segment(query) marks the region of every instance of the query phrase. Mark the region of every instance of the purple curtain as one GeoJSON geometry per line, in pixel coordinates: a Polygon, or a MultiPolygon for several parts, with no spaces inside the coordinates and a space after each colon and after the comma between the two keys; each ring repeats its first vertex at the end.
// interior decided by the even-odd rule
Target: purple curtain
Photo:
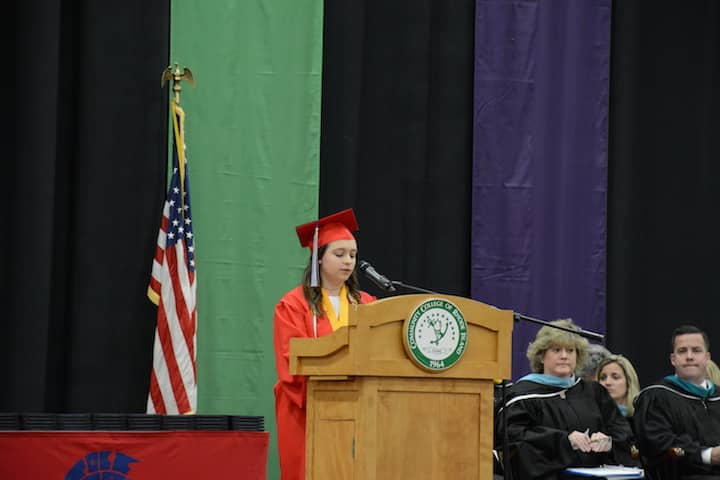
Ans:
{"type": "MultiPolygon", "coordinates": [[[[606,219],[608,112],[611,0],[578,1],[570,0],[514,1],[476,0],[474,107],[472,267],[471,294],[476,300],[546,320],[570,318],[585,329],[605,333],[606,270],[606,219]]],[[[513,337],[513,379],[529,371],[525,351],[539,326],[516,321],[513,337]]]]}

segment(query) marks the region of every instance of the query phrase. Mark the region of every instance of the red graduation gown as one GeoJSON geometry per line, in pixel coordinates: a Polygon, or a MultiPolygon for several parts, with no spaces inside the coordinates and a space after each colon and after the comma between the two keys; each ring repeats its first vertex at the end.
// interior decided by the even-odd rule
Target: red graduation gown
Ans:
{"type": "MultiPolygon", "coordinates": [[[[305,476],[305,436],[306,414],[306,376],[294,376],[289,373],[289,347],[290,337],[313,337],[313,316],[308,304],[304,297],[302,286],[298,286],[284,295],[275,307],[274,320],[274,342],[275,360],[278,380],[274,387],[275,399],[275,410],[277,425],[278,447],[282,480],[303,480],[305,476]]],[[[329,321],[324,315],[317,319],[317,337],[330,334],[333,330],[329,321]]],[[[377,299],[371,295],[361,291],[361,304],[369,303],[377,299]]]]}

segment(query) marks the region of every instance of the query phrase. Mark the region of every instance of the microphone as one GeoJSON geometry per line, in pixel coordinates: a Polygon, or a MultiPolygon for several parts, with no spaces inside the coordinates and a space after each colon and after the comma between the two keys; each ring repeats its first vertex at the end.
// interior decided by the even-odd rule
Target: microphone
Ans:
{"type": "Polygon", "coordinates": [[[362,260],[359,263],[358,269],[370,280],[377,286],[382,289],[389,292],[394,292],[395,288],[391,280],[386,277],[375,270],[369,262],[362,260]]]}

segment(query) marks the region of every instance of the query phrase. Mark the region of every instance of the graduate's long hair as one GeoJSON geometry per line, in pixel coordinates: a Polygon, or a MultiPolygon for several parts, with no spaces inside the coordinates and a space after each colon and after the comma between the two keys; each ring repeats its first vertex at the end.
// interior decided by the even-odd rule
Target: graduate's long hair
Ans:
{"type": "MultiPolygon", "coordinates": [[[[575,372],[581,371],[586,363],[588,354],[588,341],[579,335],[549,326],[543,326],[538,332],[535,340],[529,346],[527,350],[527,357],[529,361],[531,370],[536,373],[543,373],[544,369],[543,364],[543,356],[548,349],[555,346],[568,348],[569,347],[575,348],[577,354],[575,372]]],[[[572,329],[577,330],[580,328],[570,319],[562,319],[550,322],[550,324],[572,329]]]]}
{"type": "Polygon", "coordinates": [[[600,382],[601,372],[605,366],[615,363],[621,368],[625,376],[627,389],[624,401],[624,404],[627,408],[627,416],[634,416],[634,407],[633,402],[638,395],[640,390],[640,383],[636,371],[630,361],[625,357],[621,355],[611,355],[603,360],[600,364],[597,371],[597,381],[600,382]]]}
{"type": "MultiPolygon", "coordinates": [[[[309,257],[308,263],[304,271],[302,282],[304,296],[313,314],[320,316],[324,315],[322,304],[322,290],[321,286],[317,287],[311,287],[312,256],[309,257]]],[[[349,278],[345,282],[351,303],[359,304],[361,299],[358,277],[357,276],[357,262],[356,266],[349,278]]],[[[317,257],[319,261],[324,255],[329,244],[318,247],[317,257]]],[[[321,275],[318,274],[321,283],[321,275]]],[[[320,267],[318,264],[318,271],[320,271],[320,267]]]]}

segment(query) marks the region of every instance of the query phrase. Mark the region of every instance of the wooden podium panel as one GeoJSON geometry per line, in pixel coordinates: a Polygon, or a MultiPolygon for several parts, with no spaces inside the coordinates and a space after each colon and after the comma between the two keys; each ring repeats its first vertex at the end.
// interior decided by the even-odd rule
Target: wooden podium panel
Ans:
{"type": "Polygon", "coordinates": [[[307,397],[306,480],[331,479],[445,478],[492,479],[493,413],[493,379],[509,377],[512,313],[459,297],[445,296],[407,295],[353,308],[348,326],[320,339],[291,339],[291,373],[309,375],[307,397]],[[448,299],[461,310],[468,324],[467,350],[455,366],[443,371],[426,371],[409,358],[403,346],[403,323],[413,308],[430,298],[448,299]]]}

